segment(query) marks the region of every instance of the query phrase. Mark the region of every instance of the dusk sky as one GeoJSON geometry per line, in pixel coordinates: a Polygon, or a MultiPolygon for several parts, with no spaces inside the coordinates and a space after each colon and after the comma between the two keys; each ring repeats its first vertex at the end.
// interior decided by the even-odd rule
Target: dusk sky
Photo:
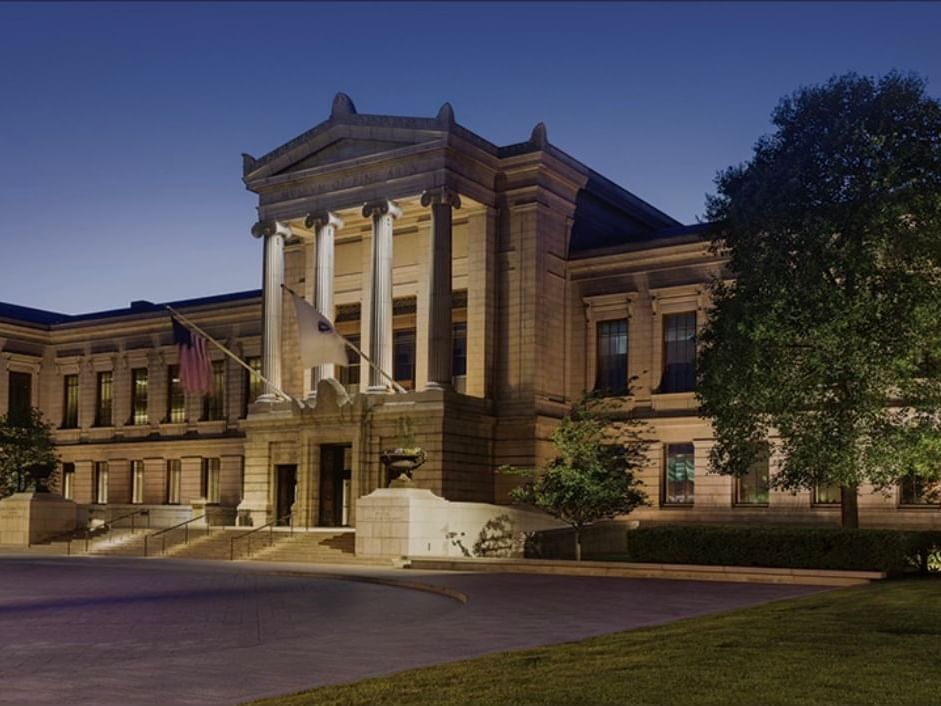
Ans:
{"type": "Polygon", "coordinates": [[[846,71],[879,75],[894,68],[923,75],[931,95],[941,97],[941,3],[834,3],[558,3],[480,4],[389,3],[0,4],[0,89],[0,214],[0,300],[69,314],[125,306],[133,299],[164,301],[261,287],[261,244],[250,236],[255,201],[241,182],[241,152],[259,156],[327,118],[334,93],[344,90],[363,113],[433,116],[445,100],[453,105],[457,121],[498,145],[525,140],[536,122],[545,121],[550,142],[681,221],[695,222],[718,169],[748,159],[754,140],[770,129],[769,114],[782,95],[846,71]]]}

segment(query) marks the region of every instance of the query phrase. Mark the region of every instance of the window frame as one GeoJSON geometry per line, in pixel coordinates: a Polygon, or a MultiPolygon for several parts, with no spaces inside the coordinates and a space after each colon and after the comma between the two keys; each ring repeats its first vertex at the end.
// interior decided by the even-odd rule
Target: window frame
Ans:
{"type": "Polygon", "coordinates": [[[149,372],[148,367],[142,367],[131,368],[130,375],[131,408],[129,421],[131,426],[145,426],[149,424],[149,372]]]}
{"type": "Polygon", "coordinates": [[[95,461],[93,468],[93,504],[102,505],[107,505],[109,501],[110,487],[110,469],[108,461],[95,461]]]}
{"type": "Polygon", "coordinates": [[[109,427],[113,426],[113,404],[114,400],[113,391],[114,375],[112,370],[96,371],[96,384],[95,427],[109,427]]]}
{"type": "Polygon", "coordinates": [[[201,460],[201,497],[205,499],[207,503],[221,503],[221,457],[203,457],[201,460]]]}
{"type": "MultiPolygon", "coordinates": [[[[660,367],[660,379],[658,387],[658,394],[686,394],[696,392],[696,362],[698,346],[698,332],[699,318],[697,309],[687,309],[674,312],[666,312],[661,314],[660,367]],[[667,338],[670,334],[670,323],[682,317],[688,319],[692,316],[692,338],[683,340],[684,349],[689,346],[692,354],[690,361],[679,363],[670,363],[670,342],[667,338]],[[675,381],[682,376],[676,375],[668,378],[668,370],[671,365],[678,366],[688,366],[691,373],[683,375],[679,384],[675,381]]],[[[689,327],[685,325],[683,331],[688,331],[689,327]]]]}
{"type": "Polygon", "coordinates": [[[692,507],[695,503],[696,468],[695,455],[695,444],[691,442],[674,442],[663,444],[663,460],[661,474],[661,507],[692,507]],[[692,481],[688,478],[682,483],[691,485],[692,492],[683,494],[684,500],[680,501],[670,499],[668,472],[671,455],[670,450],[677,447],[689,448],[681,454],[689,455],[692,460],[692,481]]]}
{"type": "Polygon", "coordinates": [[[182,496],[182,463],[181,459],[167,459],[166,463],[165,504],[170,505],[180,505],[182,496]]]}
{"type": "Polygon", "coordinates": [[[68,373],[63,376],[63,409],[61,429],[78,429],[80,382],[79,375],[76,373],[68,373]]]}
{"type": "MultiPolygon", "coordinates": [[[[629,393],[630,337],[630,322],[628,317],[603,319],[595,322],[595,374],[594,391],[604,396],[624,396],[629,393]],[[619,339],[623,334],[624,354],[617,352],[608,355],[601,345],[603,335],[609,339],[619,339]],[[623,376],[623,385],[616,388],[602,385],[603,373],[608,370],[614,371],[623,376]],[[624,330],[612,333],[603,333],[601,329],[616,326],[624,330]],[[602,363],[606,356],[615,359],[610,367],[602,363]],[[617,359],[623,355],[623,366],[617,366],[617,359]]],[[[611,343],[607,343],[604,348],[611,348],[611,343]]]]}
{"type": "Polygon", "coordinates": [[[768,507],[770,503],[770,459],[767,455],[757,458],[749,469],[749,472],[743,476],[735,476],[733,490],[733,505],[737,507],[768,507]],[[760,465],[764,472],[765,500],[763,501],[744,499],[742,495],[742,482],[743,478],[750,475],[760,465]]]}
{"type": "Polygon", "coordinates": [[[166,422],[171,424],[186,423],[186,396],[181,384],[180,375],[180,368],[179,364],[171,364],[166,366],[167,384],[167,401],[166,422]]]}
{"type": "Polygon", "coordinates": [[[202,412],[200,422],[224,421],[226,417],[225,400],[225,390],[226,368],[225,359],[212,360],[210,372],[212,383],[212,392],[202,398],[202,412]]]}
{"type": "Polygon", "coordinates": [[[144,464],[142,460],[131,460],[129,463],[129,488],[130,504],[143,504],[144,490],[144,464]]]}

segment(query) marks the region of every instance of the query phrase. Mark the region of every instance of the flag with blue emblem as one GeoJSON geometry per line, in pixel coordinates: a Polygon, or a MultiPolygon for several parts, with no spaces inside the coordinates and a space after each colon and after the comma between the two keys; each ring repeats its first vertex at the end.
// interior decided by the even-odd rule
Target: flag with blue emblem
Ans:
{"type": "Polygon", "coordinates": [[[288,289],[294,301],[298,328],[300,355],[305,369],[328,363],[340,365],[348,365],[345,339],[336,332],[332,323],[320,312],[304,299],[288,289]]]}

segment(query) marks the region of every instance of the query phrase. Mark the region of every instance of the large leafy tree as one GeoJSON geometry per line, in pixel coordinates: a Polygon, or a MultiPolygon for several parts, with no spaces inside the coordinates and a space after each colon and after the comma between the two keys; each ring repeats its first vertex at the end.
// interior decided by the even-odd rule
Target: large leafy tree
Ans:
{"type": "Polygon", "coordinates": [[[13,493],[35,489],[38,486],[55,485],[55,470],[58,464],[58,459],[52,435],[52,426],[44,419],[40,410],[33,408],[28,415],[20,416],[0,415],[0,499],[13,493]]]}
{"type": "Polygon", "coordinates": [[[784,460],[773,485],[787,489],[811,488],[818,482],[842,487],[843,526],[858,526],[857,493],[863,481],[884,488],[912,472],[931,480],[941,473],[941,116],[941,103],[925,94],[925,84],[917,77],[892,73],[880,79],[844,75],[784,98],[771,116],[776,132],[759,140],[749,163],[728,169],[717,177],[717,194],[707,202],[716,250],[727,255],[731,280],[714,284],[714,305],[702,335],[698,388],[703,412],[714,421],[716,443],[710,461],[711,470],[740,475],[766,450],[769,437],[778,439],[784,460]]]}
{"type": "Polygon", "coordinates": [[[505,467],[500,470],[521,475],[525,478],[522,486],[510,492],[515,502],[532,506],[572,526],[575,533],[576,559],[581,560],[581,530],[595,522],[626,514],[646,502],[646,495],[639,489],[640,482],[634,474],[647,463],[646,451],[651,441],[645,437],[645,427],[642,422],[618,412],[616,404],[611,400],[588,395],[576,404],[562,420],[551,436],[559,454],[542,469],[520,469],[505,467]]]}

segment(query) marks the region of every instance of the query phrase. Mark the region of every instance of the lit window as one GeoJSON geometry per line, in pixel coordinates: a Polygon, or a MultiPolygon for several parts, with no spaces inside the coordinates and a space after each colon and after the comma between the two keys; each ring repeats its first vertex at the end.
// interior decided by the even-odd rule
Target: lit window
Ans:
{"type": "Polygon", "coordinates": [[[79,376],[75,374],[64,375],[63,381],[64,385],[63,413],[62,428],[67,429],[78,427],[78,416],[79,376]]]}
{"type": "Polygon", "coordinates": [[[96,406],[95,425],[107,427],[112,425],[112,371],[103,371],[97,373],[96,392],[96,406]]]}
{"type": "Polygon", "coordinates": [[[143,481],[144,465],[142,460],[132,460],[130,463],[130,492],[132,504],[139,504],[143,503],[143,481]]]}
{"type": "Polygon", "coordinates": [[[225,361],[219,360],[217,361],[212,361],[212,392],[203,399],[203,412],[202,419],[205,421],[224,420],[225,361]]]}
{"type": "Polygon", "coordinates": [[[628,373],[628,323],[626,319],[615,320],[598,322],[596,331],[597,353],[597,370],[595,390],[604,394],[615,395],[623,395],[627,393],[628,373]]]}
{"type": "Polygon", "coordinates": [[[167,504],[179,504],[181,501],[181,459],[169,459],[167,463],[166,492],[166,500],[167,504]]]}
{"type": "Polygon", "coordinates": [[[941,503],[941,484],[936,481],[930,481],[914,473],[910,473],[899,482],[899,493],[898,497],[899,505],[906,506],[935,505],[941,503]]]}
{"type": "Polygon", "coordinates": [[[242,418],[246,417],[248,413],[248,405],[254,402],[264,391],[264,383],[259,376],[262,374],[262,361],[261,357],[256,356],[246,358],[245,362],[252,371],[244,370],[243,387],[242,418]]]}
{"type": "Polygon", "coordinates": [[[202,458],[201,488],[201,495],[205,498],[207,502],[214,503],[220,502],[220,468],[221,464],[219,458],[202,458]]]}
{"type": "Polygon", "coordinates": [[[691,391],[695,389],[696,325],[696,312],[688,312],[679,314],[667,315],[663,317],[663,366],[661,382],[659,391],[665,393],[691,391]]]}
{"type": "Polygon", "coordinates": [[[667,444],[666,449],[664,488],[664,504],[692,504],[694,500],[695,469],[694,448],[693,444],[688,443],[684,444],[667,444]]]}
{"type": "Polygon", "coordinates": [[[819,483],[814,486],[813,505],[837,505],[841,504],[841,488],[838,484],[832,483],[819,483]]]}
{"type": "MultiPolygon", "coordinates": [[[[358,353],[354,352],[350,346],[346,346],[346,351],[348,363],[346,366],[340,366],[338,372],[338,381],[351,393],[359,390],[360,380],[360,357],[358,353]]],[[[360,335],[352,334],[345,337],[350,343],[359,348],[360,344],[360,335]]]]}
{"type": "Polygon", "coordinates": [[[94,467],[94,502],[97,504],[107,504],[109,492],[109,467],[108,462],[95,462],[94,467]]]}
{"type": "Polygon", "coordinates": [[[132,410],[131,423],[134,425],[144,425],[148,423],[148,372],[147,368],[136,368],[131,370],[131,404],[132,410]]]}
{"type": "Polygon", "coordinates": [[[452,331],[452,375],[458,377],[466,375],[467,357],[467,324],[463,322],[453,324],[452,331]]]}
{"type": "Polygon", "coordinates": [[[75,467],[74,463],[64,463],[62,469],[62,495],[64,499],[74,500],[74,485],[75,467]]]}
{"type": "Polygon", "coordinates": [[[746,474],[736,477],[736,494],[735,499],[737,505],[767,505],[769,501],[769,464],[767,456],[755,460],[746,474]]]}
{"type": "Polygon", "coordinates": [[[185,422],[185,395],[180,378],[179,365],[171,365],[167,367],[167,399],[168,403],[167,416],[167,421],[171,423],[181,423],[185,422]]]}

